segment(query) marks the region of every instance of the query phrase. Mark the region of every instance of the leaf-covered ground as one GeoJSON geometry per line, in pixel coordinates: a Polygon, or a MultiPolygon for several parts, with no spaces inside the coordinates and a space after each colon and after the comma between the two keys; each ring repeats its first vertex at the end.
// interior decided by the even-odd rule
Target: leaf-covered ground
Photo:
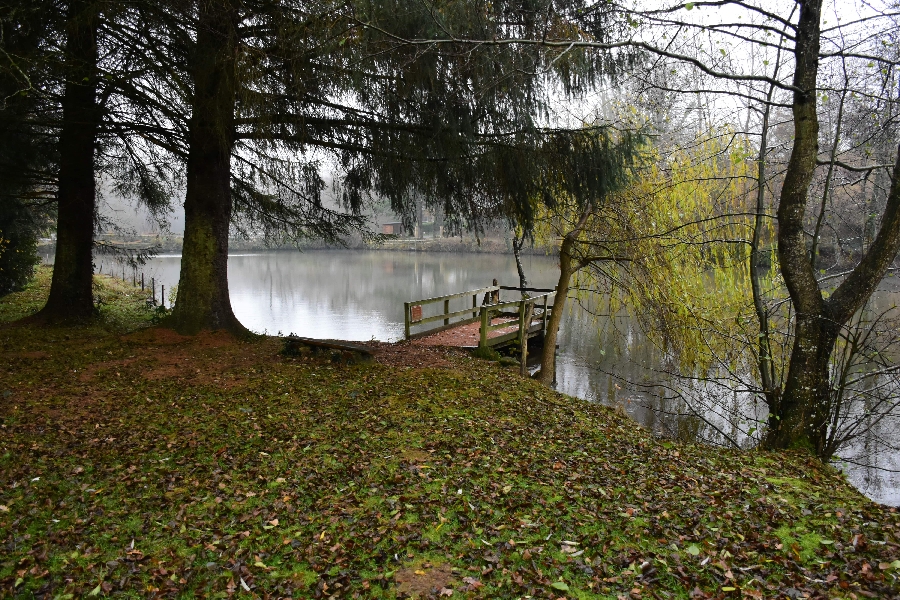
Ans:
{"type": "MultiPolygon", "coordinates": [[[[75,328],[0,328],[0,596],[60,598],[94,596],[259,597],[698,598],[900,597],[900,512],[868,502],[835,472],[801,455],[741,453],[656,439],[624,416],[606,408],[557,394],[494,364],[447,352],[437,367],[399,367],[395,347],[389,364],[343,365],[322,357],[282,358],[275,338],[238,343],[221,334],[184,338],[162,329],[138,329],[150,320],[139,293],[108,279],[98,279],[103,303],[98,324],[75,328]]],[[[10,321],[39,307],[48,281],[44,270],[31,290],[0,300],[0,319],[10,321]]]]}

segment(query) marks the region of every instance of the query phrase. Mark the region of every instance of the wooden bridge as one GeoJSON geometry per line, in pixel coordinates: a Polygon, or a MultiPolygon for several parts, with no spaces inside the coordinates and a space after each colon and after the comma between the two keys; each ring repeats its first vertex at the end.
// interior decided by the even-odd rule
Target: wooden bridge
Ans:
{"type": "Polygon", "coordinates": [[[528,341],[534,339],[542,343],[553,306],[552,302],[556,290],[533,288],[523,288],[494,285],[484,288],[419,300],[404,303],[405,336],[407,340],[418,340],[429,345],[490,348],[498,349],[512,346],[520,351],[523,372],[527,354],[528,341]],[[505,300],[500,296],[502,292],[515,292],[516,299],[505,300]],[[522,297],[523,290],[527,296],[522,297]]]}

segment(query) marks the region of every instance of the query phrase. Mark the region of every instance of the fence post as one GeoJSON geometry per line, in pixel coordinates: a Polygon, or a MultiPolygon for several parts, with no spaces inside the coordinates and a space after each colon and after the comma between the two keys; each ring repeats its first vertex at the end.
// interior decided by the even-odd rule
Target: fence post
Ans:
{"type": "Polygon", "coordinates": [[[548,310],[548,304],[549,294],[544,295],[543,308],[543,315],[542,330],[542,334],[545,335],[547,330],[548,310]]]}
{"type": "Polygon", "coordinates": [[[528,332],[532,318],[534,301],[522,301],[520,305],[520,374],[524,377],[527,373],[528,339],[528,332]]]}
{"type": "Polygon", "coordinates": [[[162,308],[164,309],[165,307],[165,289],[164,285],[161,285],[161,290],[160,303],[162,308]]]}
{"type": "Polygon", "coordinates": [[[144,291],[145,287],[144,278],[144,274],[142,271],[141,276],[141,290],[144,291]]]}
{"type": "Polygon", "coordinates": [[[472,303],[473,311],[473,318],[477,316],[478,314],[477,307],[478,309],[477,298],[477,294],[473,294],[473,305],[472,303]]]}
{"type": "Polygon", "coordinates": [[[411,322],[410,310],[410,306],[411,306],[409,302],[405,302],[404,307],[405,339],[409,340],[410,336],[411,322]]]}
{"type": "MultiPolygon", "coordinates": [[[[447,298],[444,302],[444,314],[446,315],[450,313],[449,306],[450,302],[447,298]]],[[[444,325],[446,326],[450,324],[450,319],[445,317],[444,321],[444,325]]]]}
{"type": "Polygon", "coordinates": [[[488,333],[488,328],[490,324],[490,320],[489,315],[490,309],[488,305],[481,305],[481,317],[480,338],[479,347],[487,347],[488,333]]]}

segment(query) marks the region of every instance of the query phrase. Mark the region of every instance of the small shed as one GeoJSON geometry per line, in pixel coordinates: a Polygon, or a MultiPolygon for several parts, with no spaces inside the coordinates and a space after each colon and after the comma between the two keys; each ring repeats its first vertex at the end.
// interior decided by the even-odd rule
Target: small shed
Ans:
{"type": "Polygon", "coordinates": [[[404,232],[402,222],[388,222],[381,225],[381,231],[383,234],[394,235],[402,235],[404,232]]]}

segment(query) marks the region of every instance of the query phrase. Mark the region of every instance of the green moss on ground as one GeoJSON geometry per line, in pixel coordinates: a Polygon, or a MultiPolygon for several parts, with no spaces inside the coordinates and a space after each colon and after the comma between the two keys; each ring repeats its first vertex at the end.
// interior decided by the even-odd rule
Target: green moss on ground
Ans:
{"type": "MultiPolygon", "coordinates": [[[[278,339],[265,338],[243,343],[213,334],[189,338],[146,326],[152,317],[137,292],[100,277],[101,317],[95,325],[78,328],[13,327],[0,330],[0,595],[36,597],[130,596],[223,597],[248,591],[261,596],[389,598],[408,595],[498,598],[898,597],[900,513],[862,498],[839,474],[801,454],[742,453],[656,439],[633,422],[607,408],[556,394],[491,363],[453,355],[448,368],[413,369],[376,364],[345,366],[320,360],[280,358],[278,339]]],[[[46,271],[29,290],[0,300],[0,318],[11,320],[38,309],[47,284],[46,271]]]]}

